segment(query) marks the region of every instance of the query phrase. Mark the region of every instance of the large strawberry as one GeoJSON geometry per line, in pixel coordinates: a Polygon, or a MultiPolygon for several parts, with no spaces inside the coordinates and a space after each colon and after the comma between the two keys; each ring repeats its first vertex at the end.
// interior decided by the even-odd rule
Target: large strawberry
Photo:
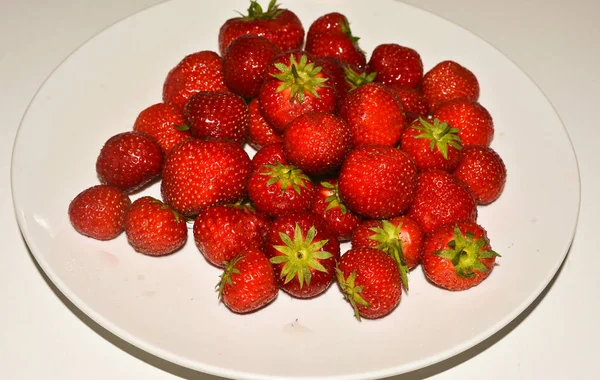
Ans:
{"type": "Polygon", "coordinates": [[[367,71],[374,72],[378,72],[375,81],[389,85],[393,84],[397,85],[401,85],[414,88],[420,84],[423,76],[423,64],[420,55],[413,49],[393,43],[378,45],[373,51],[370,59],[368,63],[367,71]]]}
{"type": "Polygon", "coordinates": [[[323,219],[312,213],[301,213],[297,214],[287,214],[276,219],[269,230],[266,253],[273,265],[280,286],[283,290],[296,297],[303,298],[308,298],[316,296],[324,292],[333,281],[335,264],[340,256],[340,246],[335,234],[323,219]]]}
{"type": "Polygon", "coordinates": [[[265,146],[256,152],[252,159],[252,171],[256,171],[260,169],[264,165],[275,165],[278,163],[285,164],[289,164],[284,154],[283,147],[283,143],[274,143],[265,146]]]}
{"type": "Polygon", "coordinates": [[[504,188],[507,176],[506,168],[502,159],[493,149],[483,146],[467,146],[463,152],[463,157],[455,171],[454,175],[465,182],[471,190],[478,204],[485,205],[494,202],[501,194],[504,188]]]}
{"type": "Polygon", "coordinates": [[[278,143],[283,141],[283,137],[279,131],[275,131],[271,125],[265,120],[260,109],[260,106],[257,98],[254,98],[248,105],[250,120],[247,139],[248,144],[255,149],[258,150],[267,145],[274,143],[278,143]]]}
{"type": "Polygon", "coordinates": [[[353,232],[361,222],[362,218],[358,215],[347,208],[339,195],[338,182],[335,178],[322,181],[316,185],[316,190],[314,199],[311,210],[316,214],[322,217],[337,234],[339,241],[347,241],[351,239],[353,232]]]}
{"type": "Polygon", "coordinates": [[[489,146],[494,136],[494,126],[492,117],[488,111],[482,105],[477,102],[466,99],[455,99],[442,104],[433,114],[434,117],[449,124],[454,128],[458,129],[458,134],[464,146],[475,145],[489,146]]]}
{"type": "Polygon", "coordinates": [[[164,153],[168,154],[174,146],[182,142],[191,138],[190,132],[186,130],[185,122],[181,111],[172,105],[164,103],[158,103],[152,105],[140,112],[134,123],[133,130],[153,137],[161,147],[164,153]]]}
{"type": "Polygon", "coordinates": [[[442,103],[455,99],[465,99],[477,101],[479,96],[479,84],[477,78],[470,70],[459,64],[453,61],[444,61],[439,63],[426,73],[423,78],[422,85],[422,90],[431,111],[435,111],[442,103]]]}

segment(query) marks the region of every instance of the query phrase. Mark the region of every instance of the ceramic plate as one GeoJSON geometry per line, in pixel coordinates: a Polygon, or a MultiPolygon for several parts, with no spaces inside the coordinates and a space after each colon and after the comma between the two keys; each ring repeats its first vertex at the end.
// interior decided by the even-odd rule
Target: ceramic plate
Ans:
{"type": "MultiPolygon", "coordinates": [[[[467,31],[430,13],[396,2],[386,0],[355,2],[340,0],[284,1],[284,6],[298,13],[306,29],[320,14],[339,10],[347,15],[364,51],[370,52],[377,44],[393,42],[414,48],[422,55],[426,71],[441,60],[452,59],[471,69],[480,78],[481,102],[494,117],[496,133],[492,146],[503,157],[509,172],[505,192],[495,204],[479,209],[479,222],[487,229],[493,248],[502,255],[495,270],[483,284],[466,292],[451,293],[428,284],[419,268],[410,275],[411,291],[392,314],[382,320],[357,322],[336,286],[315,300],[296,300],[281,292],[275,303],[253,315],[235,315],[217,301],[215,287],[220,271],[207,264],[190,239],[182,251],[164,258],[151,258],[133,252],[123,235],[110,242],[95,241],[77,234],[70,226],[67,214],[68,203],[82,190],[97,183],[95,161],[100,148],[110,136],[130,129],[139,111],[161,100],[162,83],[167,72],[182,58],[193,51],[216,50],[219,25],[249,4],[243,0],[211,2],[176,0],[148,9],[113,25],[80,47],[53,72],[34,98],[23,119],[15,145],[12,167],[13,194],[19,225],[32,252],[47,275],[74,304],[109,331],[151,353],[189,368],[236,379],[313,378],[357,379],[390,376],[426,366],[464,351],[502,328],[528,306],[547,285],[562,263],[574,235],[579,205],[579,178],[575,155],[564,127],[547,98],[519,68],[493,47],[467,31]]],[[[158,185],[134,196],[159,195],[158,185]]]]}

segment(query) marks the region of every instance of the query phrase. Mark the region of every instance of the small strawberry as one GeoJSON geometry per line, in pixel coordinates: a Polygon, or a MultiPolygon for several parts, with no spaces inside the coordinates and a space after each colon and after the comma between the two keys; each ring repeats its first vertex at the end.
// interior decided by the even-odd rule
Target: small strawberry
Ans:
{"type": "Polygon", "coordinates": [[[193,232],[196,245],[205,258],[213,265],[224,268],[226,262],[230,261],[241,252],[252,247],[262,250],[265,246],[267,230],[270,224],[269,218],[257,212],[248,205],[217,205],[208,208],[199,214],[194,223],[193,232]]]}
{"type": "Polygon", "coordinates": [[[161,147],[165,155],[169,153],[175,145],[191,138],[190,133],[186,129],[184,118],[180,110],[170,104],[162,103],[157,103],[145,109],[139,114],[134,123],[133,130],[137,132],[143,133],[155,139],[161,147]]]}
{"type": "Polygon", "coordinates": [[[494,136],[494,126],[492,117],[488,111],[481,105],[477,102],[465,99],[457,99],[446,102],[442,105],[434,112],[433,116],[449,124],[454,128],[458,128],[458,134],[461,139],[463,146],[474,145],[489,146],[494,136]]]}
{"type": "Polygon", "coordinates": [[[340,256],[340,247],[335,234],[323,219],[312,213],[301,213],[299,214],[289,214],[276,219],[269,230],[266,253],[273,265],[276,277],[282,289],[293,296],[301,298],[311,298],[323,293],[333,281],[335,264],[340,256]]]}
{"type": "Polygon", "coordinates": [[[165,161],[161,186],[161,191],[164,202],[181,214],[188,217],[194,216],[212,205],[219,204],[234,203],[243,199],[246,194],[247,183],[251,168],[250,158],[240,145],[232,142],[203,141],[196,139],[192,139],[175,147],[165,161]]]}
{"type": "Polygon", "coordinates": [[[490,204],[499,198],[504,188],[507,176],[506,168],[502,159],[493,149],[483,146],[466,146],[463,152],[463,157],[453,175],[462,180],[468,185],[474,196],[477,203],[481,205],[490,204]]]}
{"type": "Polygon", "coordinates": [[[250,119],[248,108],[242,97],[230,92],[222,92],[202,91],[193,95],[189,100],[184,109],[184,115],[186,122],[190,129],[192,136],[203,140],[222,141],[230,141],[241,144],[245,141],[249,127],[250,119]]]}
{"type": "Polygon", "coordinates": [[[128,242],[135,250],[141,253],[152,256],[163,256],[174,252],[181,248],[185,243],[187,239],[187,231],[186,220],[167,205],[152,197],[145,196],[134,201],[125,216],[125,230],[128,242]]]}
{"type": "Polygon", "coordinates": [[[314,199],[311,210],[316,214],[322,217],[336,233],[339,241],[347,241],[351,239],[353,232],[361,222],[362,218],[347,208],[339,195],[338,182],[334,178],[321,182],[317,185],[314,199]]]}
{"type": "Polygon", "coordinates": [[[68,212],[70,221],[75,230],[81,234],[99,240],[109,240],[118,236],[124,229],[125,219],[125,215],[131,204],[131,200],[125,192],[117,187],[105,185],[96,185],[81,192],[70,202],[68,212]]]}
{"type": "MultiPolygon", "coordinates": [[[[324,57],[315,61],[316,64],[320,66],[328,73],[333,86],[336,92],[337,101],[338,105],[340,102],[353,87],[346,80],[346,69],[349,65],[336,57],[324,57]]],[[[355,68],[357,72],[360,69],[355,68]]]]}
{"type": "Polygon", "coordinates": [[[260,169],[263,165],[275,165],[278,163],[285,164],[289,164],[284,154],[283,147],[283,143],[274,143],[265,146],[255,153],[254,157],[252,159],[252,171],[256,171],[260,169]]]}
{"type": "Polygon", "coordinates": [[[255,248],[251,248],[241,252],[241,253],[227,263],[219,284],[219,298],[230,310],[236,313],[247,313],[255,311],[269,304],[276,299],[278,292],[278,288],[272,267],[269,261],[263,252],[255,248]]]}
{"type": "Polygon", "coordinates": [[[149,136],[135,131],[121,133],[112,137],[104,144],[96,161],[96,171],[101,183],[118,187],[129,193],[140,189],[160,175],[164,160],[164,153],[156,140],[149,136]]]}
{"type": "Polygon", "coordinates": [[[444,61],[439,63],[426,73],[423,78],[422,85],[422,90],[425,98],[431,111],[435,111],[442,103],[455,99],[465,99],[477,101],[479,96],[479,84],[475,75],[468,69],[453,61],[444,61]]]}
{"type": "Polygon", "coordinates": [[[422,93],[417,89],[399,85],[391,84],[393,85],[387,85],[396,92],[401,101],[402,106],[405,113],[405,120],[407,124],[410,123],[419,117],[425,118],[429,113],[427,103],[422,93]]]}
{"type": "Polygon", "coordinates": [[[275,130],[264,118],[260,109],[260,106],[257,98],[254,98],[248,105],[250,120],[247,139],[250,146],[258,151],[263,147],[273,143],[279,143],[283,141],[283,138],[280,132],[275,130]]]}
{"type": "Polygon", "coordinates": [[[332,12],[323,15],[316,19],[310,26],[306,35],[307,44],[312,42],[316,35],[322,32],[330,30],[342,31],[342,29],[350,29],[348,20],[346,16],[338,12],[332,12]]]}
{"type": "Polygon", "coordinates": [[[368,65],[367,71],[377,72],[377,76],[374,81],[388,85],[395,84],[414,88],[419,85],[423,77],[423,64],[420,55],[413,49],[393,43],[378,45],[372,52],[368,65]]]}
{"type": "Polygon", "coordinates": [[[353,308],[355,316],[360,322],[361,318],[374,319],[390,314],[400,303],[402,291],[401,278],[395,261],[387,254],[380,250],[371,248],[352,248],[342,256],[336,268],[336,278],[342,292],[353,308]]]}
{"type": "Polygon", "coordinates": [[[404,212],[411,204],[415,195],[417,176],[417,170],[413,160],[400,150],[392,147],[380,146],[360,147],[350,153],[342,166],[339,177],[339,189],[341,197],[349,209],[368,218],[378,219],[394,217],[404,212]]]}
{"type": "Polygon", "coordinates": [[[216,53],[212,51],[202,51],[185,56],[168,74],[163,85],[163,102],[170,104],[182,111],[190,96],[200,91],[229,91],[224,82],[221,57],[216,53]]]}
{"type": "Polygon", "coordinates": [[[426,238],[423,254],[422,265],[426,277],[437,286],[453,291],[459,291],[468,289],[481,283],[491,272],[495,263],[495,258],[501,256],[492,250],[485,230],[480,226],[471,222],[459,222],[459,223],[442,226],[426,238]]]}

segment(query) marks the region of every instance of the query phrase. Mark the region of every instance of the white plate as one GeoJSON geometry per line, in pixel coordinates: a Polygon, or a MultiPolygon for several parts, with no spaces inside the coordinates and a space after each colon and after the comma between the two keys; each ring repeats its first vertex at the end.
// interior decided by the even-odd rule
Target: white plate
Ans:
{"type": "MultiPolygon", "coordinates": [[[[36,95],[23,120],[15,144],[12,168],[13,195],[20,228],[37,261],[53,282],[79,308],[110,331],[145,350],[186,367],[231,378],[263,379],[280,377],[353,379],[389,376],[420,368],[464,351],[502,328],[520,313],[542,292],[562,263],[574,235],[579,205],[579,180],[576,159],[567,134],[552,106],[532,81],[516,65],[481,39],[453,24],[421,10],[390,0],[354,2],[336,0],[284,1],[284,5],[298,13],[306,29],[315,18],[329,11],[340,10],[348,16],[363,48],[369,53],[378,43],[395,42],[418,49],[427,69],[443,59],[454,59],[472,70],[480,78],[481,102],[495,118],[496,136],[492,144],[508,166],[508,181],[502,198],[491,206],[480,208],[479,222],[486,227],[494,249],[502,254],[497,268],[485,282],[470,291],[451,293],[428,284],[419,268],[411,276],[411,290],[394,313],[381,320],[358,323],[335,285],[319,298],[307,301],[292,299],[282,292],[274,304],[252,315],[237,316],[218,303],[214,287],[221,272],[207,264],[190,239],[184,249],[173,256],[157,259],[137,254],[127,244],[124,235],[111,242],[94,241],[77,234],[68,223],[67,208],[71,199],[81,190],[97,183],[94,164],[101,145],[112,135],[129,129],[140,110],[160,100],[164,75],[188,52],[217,48],[217,34],[220,24],[248,6],[245,0],[210,2],[178,0],[158,5],[115,24],[79,48],[55,70],[36,95]]],[[[158,195],[157,185],[143,193],[158,195]]]]}

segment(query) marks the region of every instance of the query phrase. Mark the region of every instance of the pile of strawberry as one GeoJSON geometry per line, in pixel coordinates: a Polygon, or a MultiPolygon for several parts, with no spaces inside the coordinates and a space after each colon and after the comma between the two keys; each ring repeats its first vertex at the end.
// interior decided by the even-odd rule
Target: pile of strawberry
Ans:
{"type": "Polygon", "coordinates": [[[339,13],[327,13],[313,22],[306,34],[297,15],[271,2],[266,10],[252,0],[247,16],[230,19],[219,29],[219,53],[204,50],[184,57],[167,75],[163,88],[163,101],[140,112],[131,130],[111,137],[102,148],[95,167],[101,184],[82,191],[69,205],[70,222],[79,233],[101,240],[112,239],[125,231],[129,244],[138,252],[158,257],[180,250],[188,236],[187,222],[192,223],[195,244],[210,264],[223,269],[218,293],[225,306],[238,313],[252,312],[274,301],[280,288],[295,298],[312,298],[324,293],[335,280],[358,317],[378,318],[390,313],[399,304],[403,288],[407,291],[410,271],[420,264],[431,283],[450,290],[465,290],[478,284],[488,276],[498,255],[492,250],[484,228],[477,224],[477,206],[491,203],[500,196],[507,176],[503,161],[490,146],[494,132],[492,117],[478,101],[479,83],[473,72],[453,61],[440,62],[424,74],[422,59],[415,50],[392,43],[376,46],[368,61],[351,32],[347,18],[339,13]],[[162,201],[145,195],[132,202],[130,196],[160,179],[162,201]],[[339,245],[350,240],[353,248],[342,254],[339,245]],[[245,142],[258,152],[251,158],[244,149],[245,142]]]}

